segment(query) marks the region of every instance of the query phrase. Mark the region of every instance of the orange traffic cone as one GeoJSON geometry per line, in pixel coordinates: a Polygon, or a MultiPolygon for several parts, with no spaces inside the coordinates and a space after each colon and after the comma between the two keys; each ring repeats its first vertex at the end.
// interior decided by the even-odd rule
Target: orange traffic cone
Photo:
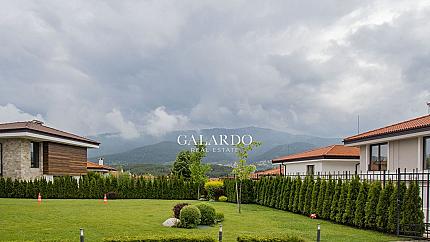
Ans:
{"type": "Polygon", "coordinates": [[[40,193],[38,193],[38,203],[40,204],[42,202],[42,198],[40,193]]]}
{"type": "Polygon", "coordinates": [[[104,195],[104,201],[103,199],[105,205],[106,203],[107,205],[107,197],[105,193],[104,195]]]}

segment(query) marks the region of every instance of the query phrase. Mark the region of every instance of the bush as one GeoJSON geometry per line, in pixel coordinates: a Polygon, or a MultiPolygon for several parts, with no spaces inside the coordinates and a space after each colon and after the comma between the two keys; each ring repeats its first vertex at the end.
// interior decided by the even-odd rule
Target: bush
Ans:
{"type": "Polygon", "coordinates": [[[186,203],[179,203],[177,204],[173,207],[173,209],[174,217],[178,219],[179,219],[180,215],[180,212],[182,208],[190,204],[186,203]]]}
{"type": "Polygon", "coordinates": [[[387,226],[388,218],[387,213],[388,215],[388,209],[390,205],[390,202],[389,204],[391,194],[394,192],[394,186],[392,181],[389,181],[388,183],[380,193],[380,194],[376,210],[376,225],[379,230],[383,231],[387,231],[387,226]]]}
{"type": "Polygon", "coordinates": [[[218,201],[222,202],[226,202],[227,201],[227,197],[225,196],[220,196],[218,199],[218,201]]]}
{"type": "Polygon", "coordinates": [[[217,180],[215,181],[209,181],[205,183],[204,187],[207,193],[207,195],[208,199],[212,199],[217,200],[220,196],[224,195],[224,185],[223,181],[217,180]]]}
{"type": "Polygon", "coordinates": [[[371,185],[368,195],[368,197],[365,209],[365,226],[368,228],[376,228],[376,214],[381,188],[381,183],[379,182],[373,182],[371,185]]]}
{"type": "Polygon", "coordinates": [[[201,215],[200,211],[197,207],[192,205],[188,205],[188,206],[183,207],[180,212],[180,227],[189,228],[194,228],[198,226],[196,225],[199,225],[201,221],[201,215]]]}
{"type": "Polygon", "coordinates": [[[216,212],[215,215],[215,220],[216,222],[220,222],[224,221],[224,214],[220,212],[216,212]]]}
{"type": "Polygon", "coordinates": [[[215,210],[212,206],[207,203],[200,203],[195,206],[200,210],[201,217],[201,221],[200,224],[207,225],[211,225],[215,223],[215,210]]]}
{"type": "Polygon", "coordinates": [[[138,237],[140,236],[132,237],[125,237],[109,238],[103,240],[106,242],[213,242],[217,241],[215,239],[208,236],[201,236],[179,235],[165,235],[163,236],[152,236],[138,237]]]}
{"type": "Polygon", "coordinates": [[[305,242],[305,240],[300,238],[296,236],[290,236],[274,237],[270,237],[254,236],[246,235],[242,235],[237,238],[237,241],[240,242],[305,242]]]}

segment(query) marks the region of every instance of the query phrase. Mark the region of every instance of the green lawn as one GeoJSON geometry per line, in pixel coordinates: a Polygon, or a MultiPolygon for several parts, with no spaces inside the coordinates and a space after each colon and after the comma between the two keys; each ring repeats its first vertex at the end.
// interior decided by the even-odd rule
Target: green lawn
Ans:
{"type": "MultiPolygon", "coordinates": [[[[208,234],[216,237],[218,233],[218,227],[192,229],[166,228],[161,226],[162,222],[171,216],[173,205],[179,201],[165,200],[112,200],[106,205],[99,200],[46,200],[39,206],[36,200],[20,199],[0,199],[0,240],[10,240],[23,241],[55,240],[62,241],[68,240],[79,241],[79,228],[85,228],[86,241],[101,241],[106,237],[125,235],[176,234],[180,233],[187,234],[208,234]]],[[[239,234],[276,234],[281,236],[287,234],[298,235],[310,241],[315,241],[317,224],[321,223],[322,241],[394,241],[399,239],[395,237],[380,233],[352,228],[320,220],[312,220],[306,217],[257,205],[243,205],[243,214],[237,214],[235,204],[217,202],[213,204],[217,210],[225,213],[225,219],[223,223],[224,241],[234,241],[239,234]]],[[[188,201],[193,204],[198,201],[188,201]]]]}

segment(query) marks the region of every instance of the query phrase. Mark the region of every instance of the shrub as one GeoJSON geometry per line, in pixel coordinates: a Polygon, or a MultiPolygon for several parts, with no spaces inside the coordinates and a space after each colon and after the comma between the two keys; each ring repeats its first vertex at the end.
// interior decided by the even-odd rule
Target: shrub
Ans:
{"type": "MultiPolygon", "coordinates": [[[[396,224],[397,218],[397,210],[398,212],[397,205],[397,199],[399,194],[399,205],[401,209],[404,201],[404,196],[407,190],[405,182],[400,182],[400,187],[396,186],[395,185],[394,190],[390,197],[388,212],[387,228],[387,232],[393,233],[396,231],[397,227],[397,222],[396,224]]],[[[401,222],[402,218],[403,213],[400,213],[400,220],[401,222]]]]}
{"type": "Polygon", "coordinates": [[[357,199],[355,203],[354,217],[353,222],[354,225],[361,228],[364,227],[365,217],[365,208],[368,195],[369,186],[367,182],[363,181],[361,184],[359,192],[357,199]]]}
{"type": "Polygon", "coordinates": [[[272,237],[255,236],[247,235],[242,235],[237,238],[237,241],[240,242],[305,242],[305,240],[300,238],[296,236],[292,236],[272,237]]]}
{"type": "Polygon", "coordinates": [[[324,198],[327,186],[327,182],[326,180],[322,180],[320,187],[320,189],[318,193],[318,198],[316,206],[316,213],[318,216],[319,218],[322,214],[324,201],[324,198]]]}
{"type": "Polygon", "coordinates": [[[306,192],[306,196],[304,202],[303,212],[307,215],[310,214],[311,210],[312,195],[314,184],[314,182],[313,177],[310,177],[307,188],[306,192]]]}
{"type": "Polygon", "coordinates": [[[124,236],[113,238],[109,238],[103,240],[106,242],[213,242],[217,241],[215,239],[210,237],[211,236],[206,236],[174,235],[164,235],[162,236],[148,236],[142,237],[138,236],[128,237],[129,236],[123,237],[124,236]]]}
{"type": "Polygon", "coordinates": [[[195,206],[200,210],[201,217],[201,221],[200,224],[207,225],[211,225],[215,223],[215,210],[212,206],[207,203],[200,203],[195,206]]]}
{"type": "Polygon", "coordinates": [[[218,199],[218,201],[222,202],[226,202],[227,201],[227,197],[225,196],[220,196],[218,199]]]}
{"type": "Polygon", "coordinates": [[[224,214],[221,212],[216,212],[215,215],[215,220],[216,222],[220,222],[224,221],[224,214]]]}
{"type": "Polygon", "coordinates": [[[321,179],[322,178],[318,177],[313,187],[312,194],[312,199],[311,203],[310,214],[315,213],[316,213],[318,201],[318,197],[321,184],[321,179]]]}
{"type": "Polygon", "coordinates": [[[212,199],[217,200],[220,196],[224,195],[224,185],[223,181],[219,180],[215,180],[217,181],[209,181],[205,183],[204,187],[207,193],[207,195],[208,199],[212,199]]]}
{"type": "Polygon", "coordinates": [[[357,176],[353,178],[349,184],[348,194],[347,197],[346,202],[345,211],[342,218],[342,223],[347,224],[353,224],[354,216],[355,214],[356,202],[360,188],[360,184],[359,179],[357,176]]]}
{"type": "Polygon", "coordinates": [[[177,204],[173,207],[173,209],[174,217],[178,219],[180,218],[180,212],[182,209],[184,207],[190,204],[186,203],[179,203],[177,204]]]}
{"type": "Polygon", "coordinates": [[[321,217],[325,219],[330,219],[331,205],[333,198],[335,186],[335,183],[330,177],[329,180],[326,185],[326,189],[324,197],[322,210],[321,217]]]}
{"type": "Polygon", "coordinates": [[[404,198],[404,202],[402,208],[402,218],[400,222],[401,227],[405,234],[408,235],[421,236],[424,231],[424,222],[423,224],[424,216],[422,209],[416,204],[421,204],[420,189],[417,182],[411,182],[407,191],[404,198]]]}
{"type": "Polygon", "coordinates": [[[371,185],[369,192],[367,201],[365,209],[365,226],[368,228],[376,228],[376,214],[379,197],[381,189],[381,183],[379,182],[373,182],[371,185]]]}
{"type": "Polygon", "coordinates": [[[390,202],[389,204],[391,194],[394,192],[394,186],[392,181],[389,181],[380,194],[376,210],[376,225],[379,230],[383,231],[387,231],[388,211],[389,205],[390,207],[390,202]]]}
{"type": "Polygon", "coordinates": [[[201,221],[201,215],[200,211],[197,207],[192,205],[188,205],[188,206],[183,207],[180,212],[180,227],[189,228],[194,228],[198,226],[196,225],[199,225],[201,221]]]}
{"type": "Polygon", "coordinates": [[[336,216],[338,212],[338,206],[339,198],[341,194],[342,182],[343,181],[339,178],[335,186],[335,190],[333,196],[333,198],[331,206],[330,216],[330,220],[334,221],[336,220],[336,216]]]}

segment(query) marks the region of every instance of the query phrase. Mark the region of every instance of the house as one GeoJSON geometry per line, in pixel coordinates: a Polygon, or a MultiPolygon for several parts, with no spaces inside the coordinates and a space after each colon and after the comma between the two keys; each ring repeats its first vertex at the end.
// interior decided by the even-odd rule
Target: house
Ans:
{"type": "Polygon", "coordinates": [[[87,148],[99,148],[99,142],[88,139],[77,135],[62,131],[46,126],[41,121],[33,120],[34,121],[7,123],[0,124],[0,175],[4,177],[10,177],[14,179],[23,179],[27,180],[44,177],[50,180],[55,176],[61,176],[66,175],[75,176],[79,176],[87,173],[87,148]]]}
{"type": "Polygon", "coordinates": [[[281,175],[281,171],[280,167],[275,167],[277,168],[268,169],[264,170],[256,171],[255,172],[251,174],[251,178],[257,178],[261,176],[272,176],[281,175]]]}
{"type": "Polygon", "coordinates": [[[98,163],[99,164],[88,161],[87,162],[86,164],[87,168],[87,172],[93,172],[105,175],[110,174],[114,174],[118,171],[114,168],[106,165],[104,165],[103,158],[100,158],[98,163]]]}
{"type": "Polygon", "coordinates": [[[421,171],[430,169],[430,115],[419,117],[373,130],[345,138],[343,142],[346,146],[353,147],[359,147],[360,151],[360,170],[364,172],[369,171],[394,171],[398,169],[417,170],[421,171]]]}
{"type": "Polygon", "coordinates": [[[277,158],[272,160],[272,164],[281,164],[283,168],[282,174],[312,174],[323,173],[352,172],[356,172],[357,170],[360,159],[359,149],[354,147],[348,147],[341,145],[331,145],[329,146],[310,150],[277,158]]]}

